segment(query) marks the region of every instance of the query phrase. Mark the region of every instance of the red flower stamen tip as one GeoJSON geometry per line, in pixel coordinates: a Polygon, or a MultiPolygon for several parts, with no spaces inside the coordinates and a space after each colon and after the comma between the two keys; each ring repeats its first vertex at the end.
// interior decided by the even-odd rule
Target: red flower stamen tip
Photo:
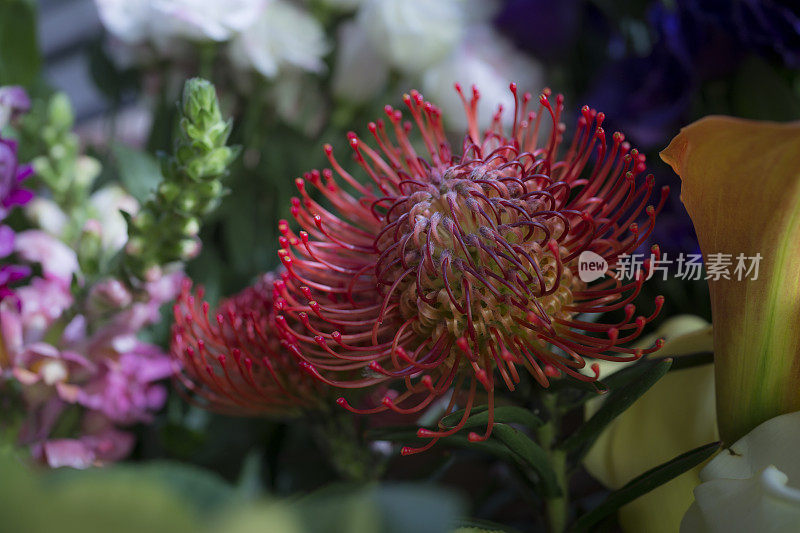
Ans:
{"type": "Polygon", "coordinates": [[[417,435],[418,437],[423,438],[429,438],[433,436],[434,436],[435,432],[426,428],[418,428],[417,435]]]}
{"type": "Polygon", "coordinates": [[[471,442],[482,442],[487,441],[490,435],[485,435],[479,434],[475,432],[469,432],[468,436],[468,440],[471,442]]]}
{"type": "Polygon", "coordinates": [[[404,349],[400,346],[398,346],[395,351],[400,359],[407,363],[413,363],[412,359],[406,351],[405,349],[404,349]]]}
{"type": "Polygon", "coordinates": [[[429,375],[424,375],[421,379],[420,381],[426,389],[430,392],[434,392],[434,388],[433,384],[432,379],[429,375]]]}
{"type": "Polygon", "coordinates": [[[488,391],[493,389],[494,384],[485,370],[481,369],[475,370],[475,376],[478,380],[484,387],[488,391]]]}
{"type": "Polygon", "coordinates": [[[561,376],[561,371],[552,364],[546,363],[543,368],[545,375],[551,378],[557,378],[561,376]]]}
{"type": "Polygon", "coordinates": [[[571,136],[565,134],[563,97],[546,88],[534,99],[510,85],[515,102],[510,132],[498,117],[483,134],[479,128],[477,87],[466,96],[460,84],[454,84],[467,116],[468,127],[460,145],[449,144],[438,109],[415,90],[402,97],[410,120],[389,105],[383,109],[388,120],[369,123],[370,141],[347,135],[355,151],[353,169],[345,170],[335,158],[330,144],[323,146],[331,168],[309,174],[326,180],[306,179],[302,193],[305,201],[291,203],[300,238],[282,225],[291,249],[278,254],[287,271],[282,296],[288,301],[275,329],[296,348],[298,360],[312,361],[324,382],[354,389],[392,382],[402,388],[397,404],[382,402],[373,408],[415,413],[460,382],[467,386],[454,392],[471,406],[479,383],[488,393],[492,413],[495,375],[511,390],[520,381],[519,370],[524,368],[545,388],[551,378],[568,377],[588,382],[597,379],[577,372],[585,357],[628,362],[638,351],[626,347],[657,314],[664,302],[657,300],[654,314],[637,318],[633,303],[653,265],[648,261],[633,283],[623,283],[612,275],[585,283],[579,275],[579,257],[591,251],[612,266],[647,240],[666,197],[650,207],[653,179],[644,175],[645,157],[627,143],[622,132],[607,136],[602,126],[605,116],[584,105],[571,136]],[[585,319],[582,315],[603,313],[624,309],[624,320],[613,323],[585,319]],[[307,188],[316,187],[329,204],[323,211],[307,188]],[[317,337],[336,341],[324,349],[317,337]],[[412,401],[420,392],[425,399],[412,401]]]}

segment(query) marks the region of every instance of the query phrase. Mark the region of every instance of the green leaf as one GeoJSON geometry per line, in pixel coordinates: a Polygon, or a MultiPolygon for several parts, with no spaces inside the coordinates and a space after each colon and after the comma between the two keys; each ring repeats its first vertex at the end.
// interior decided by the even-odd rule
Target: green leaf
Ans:
{"type": "Polygon", "coordinates": [[[519,533],[519,530],[510,526],[486,520],[474,518],[470,518],[468,519],[462,519],[458,521],[457,528],[454,533],[476,533],[480,532],[503,533],[519,533]]]}
{"type": "MultiPolygon", "coordinates": [[[[532,429],[540,427],[544,422],[532,412],[524,408],[516,406],[501,406],[494,409],[494,423],[519,424],[532,429]]],[[[472,414],[465,423],[464,429],[479,427],[484,427],[488,424],[489,418],[489,414],[485,407],[483,406],[472,410],[472,414]]],[[[447,427],[453,427],[460,421],[464,413],[463,409],[450,414],[442,419],[442,424],[447,427]]]]}
{"type": "Polygon", "coordinates": [[[458,516],[464,511],[463,502],[452,493],[438,488],[415,485],[382,485],[372,492],[370,499],[379,510],[382,517],[383,532],[390,533],[425,532],[436,533],[442,531],[449,531],[456,521],[458,516]]]}
{"type": "MultiPolygon", "coordinates": [[[[464,434],[456,434],[441,439],[436,446],[447,446],[475,451],[481,451],[505,461],[509,461],[515,458],[506,446],[491,440],[480,442],[471,442],[464,434]]],[[[367,431],[367,439],[372,440],[381,440],[402,443],[411,447],[422,446],[430,440],[417,437],[417,426],[407,426],[409,427],[377,428],[367,431]]]]}
{"type": "Polygon", "coordinates": [[[0,514],[3,518],[2,531],[57,531],[61,533],[92,533],[96,532],[135,533],[144,531],[155,533],[186,533],[202,531],[200,509],[187,504],[197,486],[203,491],[202,484],[186,483],[180,492],[173,490],[170,478],[177,472],[173,470],[154,472],[140,464],[125,467],[111,466],[105,469],[45,471],[25,468],[22,460],[2,457],[0,463],[0,514]],[[21,511],[35,501],[37,505],[35,511],[21,511]],[[139,470],[150,470],[143,474],[139,470]]]}
{"type": "Polygon", "coordinates": [[[464,510],[463,502],[451,492],[425,485],[413,484],[385,484],[358,490],[340,486],[332,486],[300,499],[295,507],[304,525],[303,531],[309,533],[336,531],[345,531],[355,533],[369,533],[377,531],[388,533],[426,532],[435,533],[451,530],[464,510]]]}
{"type": "Polygon", "coordinates": [[[116,162],[119,178],[126,190],[140,202],[144,202],[162,179],[161,169],[157,160],[150,155],[116,142],[111,148],[116,162]]]}
{"type": "Polygon", "coordinates": [[[635,478],[618,490],[610,494],[599,506],[580,518],[573,525],[570,531],[588,531],[591,527],[623,506],[641,496],[668,482],[698,465],[716,453],[722,446],[721,442],[715,442],[698,447],[648,471],[635,478]]]}
{"type": "Polygon", "coordinates": [[[132,90],[137,87],[138,79],[137,73],[132,69],[120,70],[106,52],[101,39],[97,39],[88,46],[89,72],[96,87],[113,102],[118,103],[122,98],[123,93],[127,90],[132,90]]]}
{"type": "Polygon", "coordinates": [[[39,75],[41,67],[41,57],[38,49],[37,38],[36,13],[35,3],[29,0],[2,0],[0,4],[0,85],[21,85],[30,87],[39,75]]]}
{"type": "Polygon", "coordinates": [[[762,120],[772,120],[785,121],[800,118],[800,99],[794,92],[789,81],[782,74],[766,61],[754,55],[750,55],[742,61],[737,75],[732,84],[733,113],[737,116],[762,120]]]}
{"type": "Polygon", "coordinates": [[[146,484],[160,487],[172,494],[178,495],[193,507],[195,512],[208,515],[234,502],[236,494],[234,488],[216,474],[200,468],[169,461],[151,461],[146,463],[132,464],[119,464],[111,468],[80,471],[68,470],[58,470],[51,474],[54,482],[61,483],[67,488],[77,481],[114,486],[123,486],[129,484],[146,484]]]}
{"type": "Polygon", "coordinates": [[[677,356],[673,358],[673,363],[670,369],[670,372],[678,370],[686,369],[704,365],[713,364],[714,360],[714,352],[698,352],[695,353],[677,356]]]}
{"type": "Polygon", "coordinates": [[[539,445],[523,433],[512,427],[505,424],[495,424],[492,435],[503,443],[515,454],[534,470],[538,476],[543,493],[547,496],[559,496],[561,492],[556,474],[551,465],[549,456],[539,445]]]}
{"type": "Polygon", "coordinates": [[[575,432],[560,445],[559,449],[569,452],[574,452],[576,464],[585,455],[604,429],[648,390],[662,377],[666,374],[672,364],[672,358],[665,358],[654,361],[645,361],[609,376],[606,382],[613,390],[598,411],[575,432]],[[620,382],[625,384],[614,390],[620,382]]]}

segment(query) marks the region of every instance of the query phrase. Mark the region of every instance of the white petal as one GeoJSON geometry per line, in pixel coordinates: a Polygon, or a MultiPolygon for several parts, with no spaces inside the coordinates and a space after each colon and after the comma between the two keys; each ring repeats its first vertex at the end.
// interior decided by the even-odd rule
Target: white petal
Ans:
{"type": "Polygon", "coordinates": [[[68,219],[66,215],[56,203],[46,198],[36,197],[25,208],[25,212],[32,221],[46,232],[54,236],[61,236],[67,225],[68,219]]]}
{"type": "Polygon", "coordinates": [[[100,20],[107,30],[114,36],[125,43],[134,44],[143,42],[149,34],[148,21],[151,16],[151,0],[95,0],[100,20]]]}
{"type": "Polygon", "coordinates": [[[443,118],[450,129],[464,130],[468,125],[461,101],[453,87],[457,81],[469,95],[471,85],[476,85],[480,92],[478,117],[481,128],[488,126],[500,103],[504,109],[504,122],[507,126],[513,121],[514,99],[509,87],[510,82],[516,82],[521,92],[529,91],[535,94],[543,88],[543,70],[540,65],[517,51],[510,43],[486,26],[475,26],[467,31],[468,36],[449,57],[424,73],[422,84],[426,97],[443,110],[443,118]]]}
{"type": "Polygon", "coordinates": [[[466,2],[462,0],[438,0],[434,2],[427,0],[366,0],[359,11],[357,22],[367,31],[374,46],[394,67],[409,73],[420,73],[449,55],[464,36],[466,21],[466,2]]]}
{"type": "Polygon", "coordinates": [[[681,525],[681,533],[743,531],[776,532],[796,532],[800,523],[800,459],[796,451],[800,448],[800,411],[776,417],[760,425],[738,441],[730,449],[721,451],[700,473],[702,483],[694,489],[695,502],[687,513],[681,525]]]}
{"type": "Polygon", "coordinates": [[[325,67],[322,57],[327,53],[328,47],[322,27],[312,16],[303,10],[282,0],[273,0],[264,8],[259,17],[232,42],[230,52],[232,61],[241,68],[253,68],[266,77],[274,77],[282,64],[313,72],[322,72],[325,67]]]}
{"type": "Polygon", "coordinates": [[[354,22],[347,22],[340,27],[335,66],[333,77],[333,92],[337,97],[356,102],[363,102],[367,101],[377,94],[387,83],[389,71],[387,64],[371,44],[367,34],[362,27],[354,22]]]}

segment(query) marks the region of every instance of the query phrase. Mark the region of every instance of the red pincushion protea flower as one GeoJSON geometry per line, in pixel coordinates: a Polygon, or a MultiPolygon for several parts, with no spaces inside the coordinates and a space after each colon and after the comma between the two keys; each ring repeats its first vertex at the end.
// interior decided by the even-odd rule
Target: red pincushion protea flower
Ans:
{"type": "Polygon", "coordinates": [[[598,379],[578,372],[589,358],[623,361],[638,359],[644,352],[625,347],[659,311],[664,298],[658,297],[653,315],[635,317],[634,300],[647,274],[640,271],[635,280],[625,284],[613,275],[588,287],[577,275],[578,256],[587,249],[603,257],[613,271],[621,254],[632,252],[647,238],[669,190],[664,188],[657,208],[647,204],[655,183],[652,174],[641,180],[645,159],[616,132],[609,143],[602,126],[604,115],[584,106],[571,141],[563,143],[562,95],[552,105],[549,89],[540,94],[538,110],[528,112],[529,94],[520,99],[511,85],[517,103],[510,133],[503,132],[501,107],[484,135],[479,134],[477,115],[478,90],[468,100],[457,85],[470,125],[459,156],[445,138],[439,110],[415,91],[403,98],[425,146],[421,155],[409,137],[413,124],[404,121],[400,111],[387,106],[388,125],[381,121],[368,124],[379,150],[373,149],[351,132],[348,137],[353,156],[373,184],[365,186],[338,163],[329,144],[324,147],[334,171],[347,188],[342,188],[331,170],[312,171],[296,182],[302,197],[293,199],[292,213],[303,230],[296,235],[283,220],[280,257],[290,276],[277,283],[276,322],[289,347],[308,371],[330,385],[355,389],[391,380],[404,385],[403,393],[371,409],[357,411],[341,398],[339,403],[356,412],[376,412],[387,409],[405,413],[419,411],[452,386],[468,389],[462,421],[453,427],[419,431],[432,441],[423,448],[402,450],[409,454],[430,447],[437,439],[459,431],[470,412],[478,384],[488,393],[489,423],[485,434],[470,433],[470,440],[485,440],[491,432],[496,374],[513,391],[522,366],[545,388],[549,377],[565,374],[585,382],[598,379]],[[612,325],[580,320],[579,314],[611,311],[624,308],[624,320],[612,325]],[[333,209],[321,206],[306,190],[308,181],[328,199],[333,209]],[[645,211],[644,228],[634,222],[645,211]]]}
{"type": "Polygon", "coordinates": [[[265,274],[259,282],[233,297],[221,302],[213,317],[209,318],[209,303],[203,300],[203,289],[199,288],[194,296],[191,291],[191,282],[186,281],[174,309],[175,323],[172,330],[171,354],[180,367],[176,372],[177,379],[191,400],[208,409],[232,415],[248,415],[287,416],[322,403],[324,395],[319,392],[327,387],[299,368],[274,331],[273,292],[274,274],[265,274]]]}

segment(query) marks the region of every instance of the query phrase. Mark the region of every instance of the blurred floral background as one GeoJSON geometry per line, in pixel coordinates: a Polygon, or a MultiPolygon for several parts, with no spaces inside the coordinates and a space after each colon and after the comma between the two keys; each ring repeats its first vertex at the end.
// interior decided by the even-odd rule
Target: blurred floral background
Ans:
{"type": "MultiPolygon", "coordinates": [[[[0,498],[10,510],[23,494],[51,500],[54,516],[69,517],[69,497],[61,484],[78,483],[89,499],[124,486],[147,502],[161,529],[197,531],[198,517],[209,516],[226,531],[250,531],[268,522],[278,531],[441,531],[470,516],[463,526],[538,532],[545,527],[533,504],[538,496],[513,466],[476,447],[435,448],[424,454],[401,458],[394,440],[369,431],[416,422],[393,412],[366,423],[334,405],[301,408],[312,415],[251,418],[212,413],[186,400],[187,390],[169,380],[175,369],[168,355],[173,321],[189,332],[209,314],[200,301],[223,312],[230,296],[252,286],[240,299],[268,300],[262,275],[279,267],[279,220],[290,218],[297,177],[328,164],[323,143],[345,150],[349,131],[369,138],[368,122],[385,115],[384,105],[403,108],[403,94],[416,89],[439,107],[447,134],[459,140],[468,124],[455,84],[480,88],[479,125],[488,128],[497,105],[514,110],[510,82],[536,96],[546,87],[565,96],[565,124],[574,124],[584,103],[605,113],[605,131],[621,131],[645,156],[657,183],[672,188],[644,250],[656,242],[666,257],[700,252],[692,222],[679,198],[680,180],[657,155],[684,125],[710,113],[781,122],[800,118],[800,7],[787,0],[224,0],[0,0],[0,192],[2,196],[0,289],[13,288],[0,309],[3,342],[0,429],[6,446],[22,446],[42,465],[84,468],[122,461],[122,465],[79,478],[63,469],[33,481],[9,462],[6,469],[24,490],[0,498]],[[267,504],[235,512],[236,504],[311,493],[298,501],[267,504]],[[198,75],[214,84],[184,95],[184,81],[198,75]],[[383,484],[369,489],[341,485],[339,496],[326,487],[378,480],[383,484]],[[157,495],[175,500],[168,517],[157,495]],[[169,216],[170,235],[157,228],[169,216]]],[[[696,314],[699,327],[712,319],[707,284],[670,277],[646,283],[639,298],[666,297],[663,310],[644,332],[653,333],[674,315],[696,314]]],[[[593,509],[610,491],[583,468],[572,480],[571,490],[579,508],[593,509]]],[[[303,382],[285,385],[302,398],[315,386],[303,382]]],[[[614,532],[622,526],[613,514],[598,527],[614,532]]],[[[108,504],[115,514],[134,513],[118,500],[108,504]]],[[[223,326],[205,342],[226,342],[223,326]]],[[[44,527],[31,518],[17,527],[44,527]]]]}

